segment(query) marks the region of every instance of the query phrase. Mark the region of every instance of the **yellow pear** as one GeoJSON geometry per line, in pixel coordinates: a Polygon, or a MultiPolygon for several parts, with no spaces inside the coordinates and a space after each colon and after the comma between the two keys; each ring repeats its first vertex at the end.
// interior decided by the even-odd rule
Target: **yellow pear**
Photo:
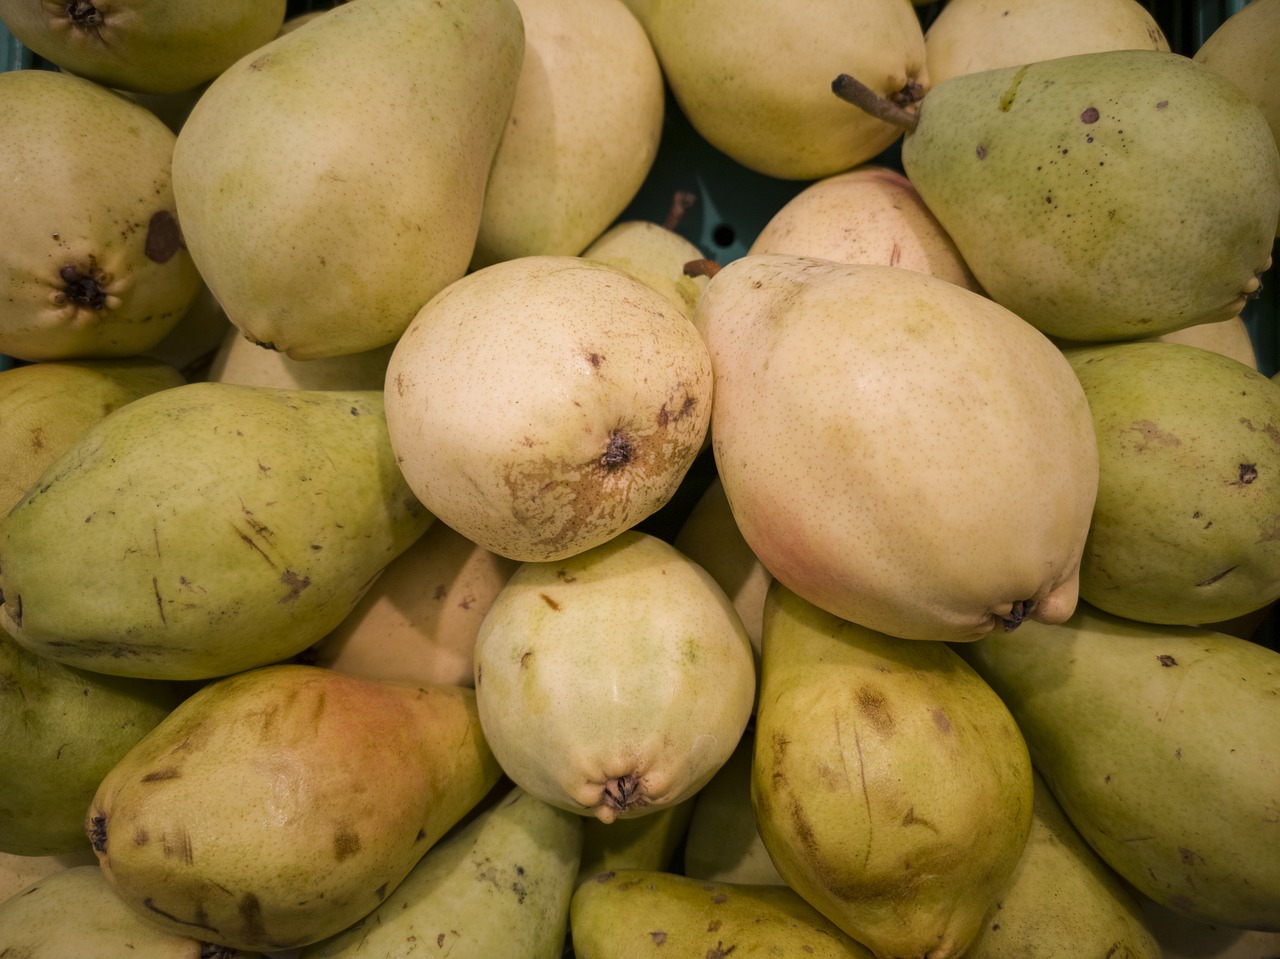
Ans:
{"type": "Polygon", "coordinates": [[[665,106],[665,90],[660,66],[643,28],[621,0],[517,0],[524,23],[524,57],[509,117],[492,162],[470,268],[474,269],[519,256],[542,254],[577,255],[623,212],[643,183],[657,155],[665,106]]]}
{"type": "Polygon", "coordinates": [[[212,381],[254,386],[265,386],[301,389],[380,390],[384,384],[386,366],[394,343],[360,352],[306,360],[295,359],[282,352],[264,348],[243,335],[238,329],[233,328],[226,331],[220,341],[205,378],[212,381]]]}
{"type": "Polygon", "coordinates": [[[703,253],[694,243],[672,229],[653,221],[632,219],[615,223],[590,243],[582,252],[582,257],[604,262],[624,270],[665,295],[687,316],[691,317],[698,298],[708,279],[705,275],[691,275],[685,272],[684,265],[703,258],[703,253]]]}

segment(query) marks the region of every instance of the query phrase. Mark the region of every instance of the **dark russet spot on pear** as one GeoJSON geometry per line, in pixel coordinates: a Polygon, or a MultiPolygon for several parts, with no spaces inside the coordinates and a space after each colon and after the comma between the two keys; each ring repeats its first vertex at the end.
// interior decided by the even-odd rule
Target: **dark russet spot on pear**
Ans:
{"type": "Polygon", "coordinates": [[[1092,124],[1097,122],[1100,118],[1100,114],[1097,108],[1091,106],[1085,109],[1080,115],[1081,122],[1085,124],[1092,124]]]}
{"type": "Polygon", "coordinates": [[[59,277],[64,284],[60,292],[60,299],[71,302],[79,306],[98,311],[106,308],[106,293],[102,286],[102,274],[95,269],[96,264],[91,257],[89,270],[85,271],[75,264],[64,265],[59,271],[59,277]]]}
{"type": "Polygon", "coordinates": [[[238,909],[242,922],[242,933],[244,938],[251,940],[266,940],[265,928],[263,924],[261,905],[257,896],[252,893],[248,893],[243,896],[238,904],[238,909]]]}
{"type": "Polygon", "coordinates": [[[1169,101],[1166,99],[1160,101],[1156,103],[1156,109],[1161,110],[1166,109],[1168,105],[1169,101]]]}
{"type": "Polygon", "coordinates": [[[1198,587],[1207,587],[1215,584],[1233,571],[1236,567],[1232,566],[1199,583],[1195,584],[1198,587]]]}
{"type": "Polygon", "coordinates": [[[976,149],[976,155],[979,160],[983,160],[987,155],[987,150],[985,146],[981,144],[979,144],[976,149]]]}
{"type": "Polygon", "coordinates": [[[887,735],[893,732],[895,722],[889,710],[888,701],[880,690],[876,687],[864,684],[856,691],[856,704],[859,711],[871,726],[882,735],[887,735]]]}
{"type": "Polygon", "coordinates": [[[133,841],[135,845],[140,846],[146,845],[150,838],[148,832],[144,829],[138,828],[135,832],[133,841]]]}
{"type": "Polygon", "coordinates": [[[611,870],[609,871],[604,871],[597,873],[593,880],[598,883],[603,883],[608,882],[614,878],[615,872],[611,870]]]}
{"type": "Polygon", "coordinates": [[[633,444],[620,432],[616,431],[611,434],[605,452],[601,455],[599,462],[602,467],[608,470],[618,469],[630,462],[635,452],[633,444]]]}
{"type": "Polygon", "coordinates": [[[168,210],[160,210],[153,214],[149,220],[144,245],[144,254],[151,261],[162,264],[167,263],[182,248],[182,236],[177,220],[168,210]]]}
{"type": "Polygon", "coordinates": [[[951,730],[951,722],[945,711],[941,707],[936,707],[931,710],[931,716],[935,724],[940,731],[945,734],[949,734],[951,730]]]}
{"type": "Polygon", "coordinates": [[[588,354],[587,359],[593,368],[598,370],[604,358],[601,354],[594,351],[588,354]]]}
{"type": "Polygon", "coordinates": [[[1178,665],[1177,664],[1177,660],[1171,655],[1167,654],[1161,654],[1156,657],[1161,666],[1166,668],[1178,665]]]}
{"type": "Polygon", "coordinates": [[[179,778],[181,774],[179,769],[175,767],[171,767],[154,771],[142,777],[141,782],[145,783],[171,780],[179,778]]]}
{"type": "Polygon", "coordinates": [[[281,581],[289,590],[278,602],[283,604],[295,601],[299,596],[312,583],[308,576],[301,576],[291,569],[285,569],[281,575],[281,581]]]}
{"type": "Polygon", "coordinates": [[[910,807],[901,820],[901,826],[910,826],[917,825],[925,827],[936,833],[939,832],[938,827],[930,821],[922,817],[917,816],[914,811],[914,807],[910,807]]]}
{"type": "Polygon", "coordinates": [[[717,931],[722,926],[722,921],[718,919],[714,919],[708,923],[706,931],[711,932],[717,931]]]}
{"type": "Polygon", "coordinates": [[[335,830],[333,840],[334,857],[336,862],[341,862],[358,853],[361,848],[361,842],[359,836],[345,825],[339,825],[335,830]]]}
{"type": "Polygon", "coordinates": [[[678,410],[671,412],[664,402],[657,415],[657,423],[659,427],[665,428],[672,422],[679,421],[689,414],[698,405],[695,398],[686,394],[678,410]]]}
{"type": "Polygon", "coordinates": [[[11,600],[7,599],[1,591],[0,594],[0,604],[8,605],[10,608],[9,613],[10,617],[15,625],[21,627],[23,618],[23,606],[21,594],[14,595],[11,600]]]}
{"type": "Polygon", "coordinates": [[[1180,861],[1185,865],[1194,865],[1198,863],[1203,863],[1203,857],[1191,850],[1185,847],[1179,847],[1179,853],[1180,861]]]}
{"type": "Polygon", "coordinates": [[[728,897],[724,892],[717,892],[715,895],[711,896],[710,901],[715,904],[721,904],[727,901],[728,897]]]}
{"type": "Polygon", "coordinates": [[[562,607],[560,603],[544,593],[539,593],[539,597],[554,611],[560,611],[562,607]]]}
{"type": "Polygon", "coordinates": [[[1238,469],[1238,484],[1245,485],[1253,483],[1258,478],[1258,471],[1256,465],[1252,464],[1240,463],[1238,469]]]}
{"type": "Polygon", "coordinates": [[[660,946],[666,944],[667,934],[665,931],[653,931],[649,933],[651,940],[655,945],[660,946]]]}
{"type": "Polygon", "coordinates": [[[424,830],[420,829],[418,833],[415,838],[415,842],[420,842],[426,838],[426,834],[424,830]]]}

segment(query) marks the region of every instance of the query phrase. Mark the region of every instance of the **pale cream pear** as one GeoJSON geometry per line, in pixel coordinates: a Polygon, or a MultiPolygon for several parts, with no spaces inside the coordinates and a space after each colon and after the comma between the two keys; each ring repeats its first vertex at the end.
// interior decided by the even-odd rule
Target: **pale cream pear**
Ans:
{"type": "Polygon", "coordinates": [[[619,268],[581,257],[529,256],[494,264],[453,283],[424,306],[393,349],[384,390],[388,428],[399,466],[412,490],[435,516],[480,546],[518,561],[545,562],[565,558],[604,542],[650,516],[669,501],[702,447],[711,413],[711,362],[698,331],[670,299],[619,268]]]}
{"type": "Polygon", "coordinates": [[[745,630],[727,597],[707,573],[665,541],[641,532],[624,531],[608,542],[562,561],[523,564],[508,581],[483,621],[475,646],[475,691],[484,734],[507,775],[525,790],[549,803],[610,824],[619,818],[649,815],[690,798],[729,757],[750,717],[755,687],[754,662],[745,630]]]}
{"type": "Polygon", "coordinates": [[[665,91],[661,69],[645,31],[622,0],[517,0],[524,23],[524,57],[509,118],[491,164],[471,269],[522,256],[542,254],[577,255],[624,211],[643,183],[657,155],[665,107],[665,91]]]}
{"type": "Polygon", "coordinates": [[[776,178],[802,180],[823,178],[872,159],[901,138],[900,126],[846,109],[831,93],[832,80],[841,73],[853,74],[878,93],[910,109],[928,88],[923,30],[912,0],[866,0],[856,3],[828,0],[800,4],[755,0],[650,0],[632,6],[648,33],[673,96],[694,129],[714,147],[750,170],[776,178]]]}
{"type": "Polygon", "coordinates": [[[706,275],[691,275],[685,271],[686,264],[704,259],[703,251],[689,239],[662,224],[646,220],[626,220],[615,223],[588,245],[580,254],[585,258],[601,261],[626,271],[665,295],[690,318],[698,298],[708,279],[706,275]]]}
{"type": "Polygon", "coordinates": [[[402,554],[388,564],[356,606],[338,626],[305,653],[309,663],[368,678],[473,685],[475,643],[482,620],[519,563],[478,546],[445,524],[436,522],[402,554]]]}
{"type": "Polygon", "coordinates": [[[285,353],[263,347],[244,336],[237,328],[225,331],[204,378],[210,381],[247,385],[300,389],[381,390],[384,384],[386,368],[394,343],[361,352],[306,360],[294,359],[285,353]]]}
{"type": "Polygon", "coordinates": [[[109,883],[132,909],[161,927],[232,948],[275,952],[302,946],[339,933],[384,902],[427,851],[498,783],[501,772],[480,730],[473,691],[464,688],[371,681],[305,665],[285,664],[256,668],[203,685],[127,753],[104,778],[86,815],[85,828],[109,883]]]}
{"type": "Polygon", "coordinates": [[[174,187],[186,242],[201,274],[234,325],[252,339],[302,360],[364,351],[393,343],[425,301],[467,270],[476,237],[489,167],[511,107],[523,53],[523,26],[515,0],[417,2],[413,0],[352,0],[272,40],[223,71],[202,96],[183,125],[173,152],[174,187]]]}
{"type": "Polygon", "coordinates": [[[826,613],[775,582],[765,609],[761,690],[751,770],[751,796],[760,835],[782,879],[820,912],[881,959],[949,959],[962,956],[977,937],[1022,856],[1033,820],[1033,772],[1028,750],[1013,716],[990,686],[945,643],[907,641],[870,630],[826,613]]]}
{"type": "Polygon", "coordinates": [[[711,279],[694,316],[708,344],[715,372],[712,443],[720,480],[741,534],[765,569],[803,597],[836,615],[897,637],[972,641],[994,628],[1012,629],[1026,617],[1061,622],[1076,603],[1079,565],[1099,480],[1096,443],[1084,392],[1061,351],[1025,321],[983,296],[931,275],[879,264],[851,264],[778,254],[754,254],[732,261],[711,279]],[[994,466],[984,451],[1017,436],[1016,448],[994,466]]]}
{"type": "Polygon", "coordinates": [[[934,85],[955,76],[1075,54],[1118,49],[1151,49],[1169,51],[1169,43],[1150,8],[1137,0],[1074,0],[1068,4],[1050,0],[949,0],[928,25],[925,35],[926,62],[930,79],[934,85]]]}
{"type": "Polygon", "coordinates": [[[1153,337],[1158,341],[1180,343],[1214,351],[1237,361],[1255,370],[1259,367],[1257,352],[1253,339],[1242,316],[1238,315],[1229,319],[1187,327],[1153,337]]]}
{"type": "Polygon", "coordinates": [[[274,38],[286,14],[286,0],[219,0],[214,4],[197,0],[94,0],[90,2],[65,3],[54,0],[0,0],[0,18],[14,37],[44,59],[68,71],[105,86],[147,93],[170,93],[186,91],[214,78],[233,62],[274,38]]]}
{"type": "Polygon", "coordinates": [[[982,292],[952,241],[906,177],[895,169],[876,164],[868,164],[822,179],[804,188],[774,213],[749,246],[747,253],[770,253],[818,257],[846,263],[882,264],[929,273],[976,292],[982,292]]]}
{"type": "Polygon", "coordinates": [[[136,356],[155,346],[177,325],[201,289],[201,278],[184,243],[171,179],[175,134],[149,110],[92,81],[51,70],[16,70],[0,73],[0,122],[6,134],[0,144],[0,168],[5,169],[0,204],[6,211],[6,228],[0,242],[0,295],[6,306],[0,321],[0,353],[28,361],[136,356]],[[95,131],[92,150],[84,148],[86,129],[95,131]]]}
{"type": "Polygon", "coordinates": [[[54,873],[76,866],[88,865],[97,868],[97,859],[87,841],[79,852],[57,855],[31,856],[0,852],[0,903],[26,887],[54,873]]]}

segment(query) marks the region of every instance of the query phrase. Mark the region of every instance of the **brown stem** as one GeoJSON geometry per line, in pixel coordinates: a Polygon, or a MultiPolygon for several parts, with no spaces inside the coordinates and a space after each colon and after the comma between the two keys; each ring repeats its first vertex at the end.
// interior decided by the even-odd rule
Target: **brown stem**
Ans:
{"type": "Polygon", "coordinates": [[[902,128],[908,133],[914,132],[919,122],[917,114],[904,108],[891,100],[881,96],[853,77],[847,74],[839,74],[832,83],[832,91],[840,98],[856,106],[875,118],[902,128]]]}
{"type": "Polygon", "coordinates": [[[691,192],[678,190],[674,193],[671,204],[663,224],[664,228],[675,231],[688,210],[696,201],[697,197],[691,192]]]}
{"type": "Polygon", "coordinates": [[[683,274],[690,277],[704,276],[709,278],[715,276],[721,268],[719,264],[713,260],[705,258],[700,258],[686,262],[683,267],[683,274]]]}

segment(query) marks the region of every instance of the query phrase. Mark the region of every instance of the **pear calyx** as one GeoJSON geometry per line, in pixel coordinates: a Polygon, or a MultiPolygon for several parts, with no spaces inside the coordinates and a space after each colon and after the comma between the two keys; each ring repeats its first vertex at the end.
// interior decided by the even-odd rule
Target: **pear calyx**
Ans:
{"type": "Polygon", "coordinates": [[[608,811],[610,821],[619,813],[624,813],[634,806],[641,806],[647,804],[647,798],[643,793],[638,777],[633,772],[609,780],[604,784],[601,796],[601,806],[608,811]]]}
{"type": "Polygon", "coordinates": [[[1037,605],[1036,600],[1021,600],[1013,603],[1009,613],[999,617],[1003,624],[1003,631],[1007,633],[1014,630],[1028,617],[1033,613],[1037,605]]]}
{"type": "Polygon", "coordinates": [[[904,86],[887,98],[880,95],[850,75],[842,73],[832,81],[832,91],[835,95],[861,109],[872,116],[885,122],[902,128],[908,133],[914,132],[919,122],[917,113],[912,109],[924,97],[924,86],[915,80],[909,80],[904,86]]]}

